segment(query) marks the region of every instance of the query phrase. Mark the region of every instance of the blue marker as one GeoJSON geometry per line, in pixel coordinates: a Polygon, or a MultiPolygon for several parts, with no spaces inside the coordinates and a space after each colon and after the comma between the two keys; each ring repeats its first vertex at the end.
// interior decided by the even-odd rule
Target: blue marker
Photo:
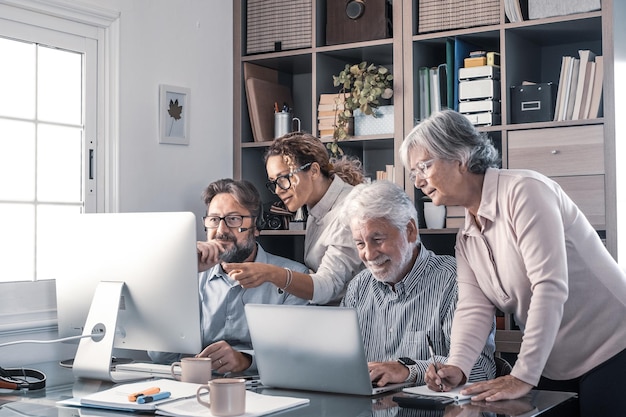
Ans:
{"type": "Polygon", "coordinates": [[[139,396],[136,401],[137,403],[141,404],[148,403],[159,400],[169,398],[171,395],[171,393],[167,391],[163,391],[165,392],[160,392],[156,394],[144,396],[139,396]]]}

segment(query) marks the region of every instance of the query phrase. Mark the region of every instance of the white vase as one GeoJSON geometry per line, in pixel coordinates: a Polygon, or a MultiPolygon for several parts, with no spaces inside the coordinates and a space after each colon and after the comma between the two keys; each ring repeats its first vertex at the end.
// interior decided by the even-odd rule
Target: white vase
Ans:
{"type": "Polygon", "coordinates": [[[431,202],[424,202],[424,216],[427,228],[430,229],[440,229],[444,228],[445,221],[446,211],[445,205],[436,206],[431,202]]]}

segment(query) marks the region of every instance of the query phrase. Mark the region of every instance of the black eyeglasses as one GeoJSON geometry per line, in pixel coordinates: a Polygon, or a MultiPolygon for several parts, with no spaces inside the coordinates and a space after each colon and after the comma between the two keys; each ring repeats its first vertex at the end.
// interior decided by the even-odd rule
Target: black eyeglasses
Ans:
{"type": "Polygon", "coordinates": [[[237,228],[242,226],[244,218],[251,218],[255,216],[233,215],[227,215],[223,217],[217,216],[203,216],[203,222],[205,229],[214,229],[218,228],[221,221],[224,220],[227,227],[232,228],[237,228]]]}
{"type": "Polygon", "coordinates": [[[288,190],[291,186],[291,178],[294,174],[308,170],[313,163],[308,163],[301,166],[290,173],[278,176],[275,180],[266,182],[266,188],[275,195],[276,193],[276,186],[283,190],[288,190]]]}

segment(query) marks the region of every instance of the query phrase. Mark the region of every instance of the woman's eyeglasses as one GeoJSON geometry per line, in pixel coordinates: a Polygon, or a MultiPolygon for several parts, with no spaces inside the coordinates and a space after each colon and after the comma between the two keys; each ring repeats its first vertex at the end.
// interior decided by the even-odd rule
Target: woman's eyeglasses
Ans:
{"type": "Polygon", "coordinates": [[[428,178],[427,171],[436,159],[434,158],[429,160],[416,163],[416,168],[410,171],[410,180],[413,184],[417,179],[417,178],[424,179],[428,178]]]}
{"type": "Polygon", "coordinates": [[[276,193],[276,186],[283,190],[288,190],[291,186],[291,178],[294,174],[308,170],[313,163],[307,163],[287,174],[282,175],[278,176],[275,180],[266,182],[266,188],[275,195],[276,193]]]}

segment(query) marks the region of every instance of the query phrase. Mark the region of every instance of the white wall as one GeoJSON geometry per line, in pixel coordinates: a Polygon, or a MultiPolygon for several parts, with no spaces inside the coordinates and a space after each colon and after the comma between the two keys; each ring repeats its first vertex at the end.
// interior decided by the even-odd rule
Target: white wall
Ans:
{"type": "MultiPolygon", "coordinates": [[[[119,211],[193,211],[199,219],[206,209],[200,199],[201,191],[210,181],[232,176],[233,164],[232,126],[233,122],[233,31],[232,2],[221,0],[80,0],[80,2],[120,12],[119,90],[119,211]],[[189,88],[191,92],[190,146],[158,144],[158,116],[159,84],[165,84],[189,88]]],[[[71,357],[76,345],[56,344],[50,345],[29,344],[3,347],[1,365],[18,366],[35,362],[71,357]]],[[[9,332],[1,338],[0,343],[28,339],[50,340],[57,336],[53,328],[42,328],[34,333],[17,331],[9,332]]],[[[49,292],[30,296],[46,299],[53,293],[50,284],[40,289],[49,292]]],[[[204,232],[198,221],[198,235],[204,238],[204,232]]]]}
{"type": "MultiPolygon", "coordinates": [[[[120,97],[119,134],[119,210],[124,212],[139,211],[169,211],[192,210],[198,218],[204,214],[204,206],[200,198],[201,191],[210,181],[225,177],[233,177],[233,147],[232,143],[233,121],[233,31],[232,2],[221,0],[82,0],[86,3],[120,11],[120,97]],[[158,144],[158,91],[160,83],[189,88],[191,92],[190,146],[158,144]]],[[[204,236],[203,230],[198,226],[200,236],[204,236]]]]}

